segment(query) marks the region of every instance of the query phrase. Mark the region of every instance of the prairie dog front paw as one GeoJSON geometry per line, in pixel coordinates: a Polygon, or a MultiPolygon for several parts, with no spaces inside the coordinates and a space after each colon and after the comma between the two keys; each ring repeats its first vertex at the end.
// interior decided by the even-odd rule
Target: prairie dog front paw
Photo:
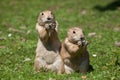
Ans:
{"type": "Polygon", "coordinates": [[[80,46],[83,44],[81,43],[83,42],[79,41],[76,43],[80,46]]]}
{"type": "Polygon", "coordinates": [[[49,24],[45,24],[45,28],[48,30],[49,30],[52,29],[50,30],[55,29],[55,24],[53,23],[47,23],[49,24]]]}

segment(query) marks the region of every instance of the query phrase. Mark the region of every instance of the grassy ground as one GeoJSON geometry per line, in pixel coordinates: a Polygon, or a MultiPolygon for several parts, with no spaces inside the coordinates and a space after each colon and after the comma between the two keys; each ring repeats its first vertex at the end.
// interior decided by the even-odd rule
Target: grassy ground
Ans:
{"type": "MultiPolygon", "coordinates": [[[[38,16],[39,12],[44,10],[49,9],[53,11],[59,23],[59,27],[60,31],[59,34],[61,42],[64,38],[65,38],[67,30],[70,27],[77,26],[81,26],[83,29],[86,35],[87,40],[92,43],[88,46],[88,49],[90,53],[90,57],[91,65],[93,66],[94,70],[87,74],[87,80],[120,80],[120,47],[117,47],[114,45],[116,41],[120,41],[120,6],[119,4],[115,4],[114,0],[78,0],[77,1],[73,0],[0,0],[0,80],[47,80],[51,79],[51,80],[55,79],[56,80],[80,80],[81,76],[82,75],[78,73],[74,73],[70,75],[62,74],[64,75],[57,75],[51,72],[46,72],[42,71],[38,74],[34,74],[33,64],[35,53],[36,46],[37,42],[37,34],[35,28],[36,21],[38,16]],[[89,37],[88,34],[94,32],[97,34],[93,37],[89,37]],[[96,57],[92,56],[96,54],[96,57]]],[[[116,3],[120,3],[119,0],[115,1],[119,1],[116,3]]]]}

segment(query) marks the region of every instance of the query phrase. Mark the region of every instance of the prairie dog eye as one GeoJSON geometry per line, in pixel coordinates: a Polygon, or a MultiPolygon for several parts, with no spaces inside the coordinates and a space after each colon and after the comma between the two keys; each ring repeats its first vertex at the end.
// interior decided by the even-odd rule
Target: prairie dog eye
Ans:
{"type": "Polygon", "coordinates": [[[77,32],[73,31],[73,35],[74,34],[77,32]]]}
{"type": "Polygon", "coordinates": [[[44,13],[41,13],[41,15],[44,15],[44,13]]]}

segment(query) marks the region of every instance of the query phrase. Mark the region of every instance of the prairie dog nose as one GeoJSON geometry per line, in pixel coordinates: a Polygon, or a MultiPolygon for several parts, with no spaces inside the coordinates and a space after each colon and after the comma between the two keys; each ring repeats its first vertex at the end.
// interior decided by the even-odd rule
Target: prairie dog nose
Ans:
{"type": "Polygon", "coordinates": [[[80,40],[83,41],[86,39],[83,37],[81,37],[80,40]]]}
{"type": "Polygon", "coordinates": [[[52,19],[48,17],[47,20],[51,20],[52,19]]]}

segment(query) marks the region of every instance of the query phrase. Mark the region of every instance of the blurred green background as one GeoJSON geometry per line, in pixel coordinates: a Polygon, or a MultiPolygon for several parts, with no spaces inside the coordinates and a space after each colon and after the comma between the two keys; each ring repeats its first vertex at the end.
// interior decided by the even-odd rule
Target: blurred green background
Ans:
{"type": "Polygon", "coordinates": [[[62,42],[66,36],[67,30],[71,27],[78,26],[82,27],[85,33],[87,41],[91,42],[88,47],[88,51],[90,52],[90,58],[91,64],[94,70],[91,71],[87,73],[87,80],[120,80],[120,26],[120,0],[1,0],[0,3],[0,80],[81,80],[81,74],[79,73],[74,73],[69,75],[65,74],[61,75],[56,75],[56,74],[49,71],[50,72],[44,72],[43,70],[38,74],[34,74],[34,70],[33,66],[37,41],[37,33],[35,29],[35,27],[39,13],[40,12],[46,10],[50,10],[54,13],[59,24],[59,37],[62,42]]]}

